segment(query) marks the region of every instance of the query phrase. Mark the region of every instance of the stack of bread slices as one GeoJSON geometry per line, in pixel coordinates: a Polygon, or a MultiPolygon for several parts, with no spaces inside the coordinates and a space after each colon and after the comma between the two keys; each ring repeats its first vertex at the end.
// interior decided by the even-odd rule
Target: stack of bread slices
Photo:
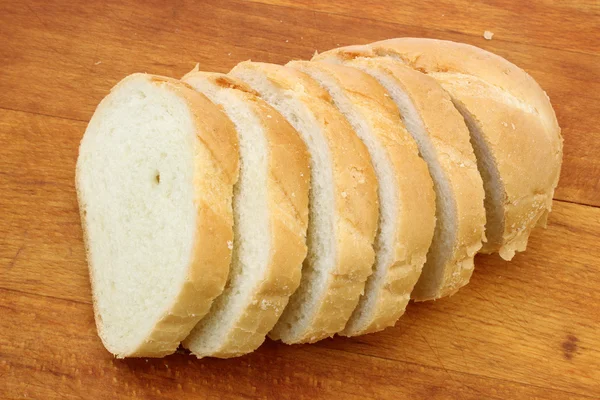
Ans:
{"type": "Polygon", "coordinates": [[[339,48],[315,55],[311,61],[293,61],[284,66],[246,61],[224,74],[193,70],[180,80],[139,73],[123,79],[98,106],[82,139],[76,171],[76,182],[88,256],[97,328],[105,347],[117,357],[160,357],[174,352],[180,344],[198,357],[234,357],[254,351],[268,337],[288,344],[313,342],[335,335],[353,336],[379,331],[397,323],[411,298],[417,301],[433,300],[454,294],[470,281],[476,253],[499,253],[506,261],[525,249],[531,230],[546,221],[562,163],[562,139],[555,115],[545,91],[525,72],[501,57],[469,45],[432,39],[399,38],[366,45],[339,48]]]}

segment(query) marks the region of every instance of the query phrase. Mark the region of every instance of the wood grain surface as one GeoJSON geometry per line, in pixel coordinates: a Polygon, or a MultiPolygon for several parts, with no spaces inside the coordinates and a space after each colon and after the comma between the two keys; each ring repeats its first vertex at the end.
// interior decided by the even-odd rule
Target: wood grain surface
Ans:
{"type": "Polygon", "coordinates": [[[202,398],[345,399],[378,398],[439,399],[600,399],[600,191],[600,3],[596,1],[488,1],[448,0],[407,2],[275,0],[191,2],[185,1],[0,1],[0,398],[77,399],[155,398],[160,399],[202,398]],[[340,45],[359,44],[399,36],[423,36],[467,42],[500,54],[528,71],[549,94],[564,132],[565,150],[562,175],[547,229],[534,231],[527,251],[508,263],[495,256],[478,256],[472,283],[451,298],[410,305],[397,326],[380,333],[350,339],[336,337],[313,345],[289,346],[269,341],[253,354],[233,360],[197,359],[181,353],[161,359],[116,360],[104,349],[95,331],[87,270],[73,181],[78,144],[97,103],[120,78],[139,71],[180,77],[198,62],[203,70],[226,71],[243,59],[282,63],[340,45]],[[483,40],[483,30],[494,31],[493,41],[483,40]]]}

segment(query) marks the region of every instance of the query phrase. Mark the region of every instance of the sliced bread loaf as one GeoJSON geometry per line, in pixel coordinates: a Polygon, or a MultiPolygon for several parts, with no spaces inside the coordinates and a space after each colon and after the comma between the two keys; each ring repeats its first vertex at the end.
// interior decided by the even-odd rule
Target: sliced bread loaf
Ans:
{"type": "Polygon", "coordinates": [[[524,251],[531,231],[536,225],[545,225],[547,215],[551,208],[553,194],[558,181],[562,159],[562,139],[557,121],[548,97],[531,76],[513,64],[499,56],[470,45],[433,39],[401,38],[374,43],[370,45],[374,53],[400,60],[412,68],[426,73],[437,80],[451,96],[454,104],[463,116],[470,130],[472,143],[486,192],[485,206],[487,213],[486,231],[487,241],[481,252],[499,252],[500,256],[509,261],[517,251],[524,251]]]}
{"type": "Polygon", "coordinates": [[[264,340],[267,333],[272,329],[300,282],[302,263],[306,255],[306,233],[308,221],[309,157],[304,143],[290,124],[274,109],[258,97],[256,92],[237,79],[223,74],[200,72],[196,69],[181,78],[222,108],[236,126],[240,145],[240,177],[234,188],[233,206],[234,222],[233,258],[228,282],[223,292],[214,302],[210,311],[196,326],[182,344],[198,357],[210,356],[223,358],[238,356],[255,350],[264,340]]]}
{"type": "Polygon", "coordinates": [[[372,275],[368,278],[363,295],[341,335],[352,336],[378,331],[393,325],[402,314],[410,298],[410,294],[420,275],[433,235],[435,223],[435,197],[432,180],[425,162],[419,156],[416,142],[405,129],[396,106],[384,89],[374,78],[357,69],[338,65],[305,61],[293,61],[286,65],[306,73],[328,91],[337,107],[348,120],[355,131],[369,150],[378,180],[378,192],[380,211],[379,226],[375,243],[376,252],[372,275]]]}
{"type": "Polygon", "coordinates": [[[474,266],[474,256],[481,247],[484,236],[485,215],[483,182],[479,173],[468,130],[461,115],[453,105],[450,97],[433,78],[414,70],[400,62],[388,57],[375,57],[368,46],[354,48],[350,51],[339,50],[321,54],[318,58],[332,62],[342,62],[346,65],[361,69],[376,78],[386,89],[395,102],[410,133],[416,139],[421,154],[427,162],[435,184],[436,196],[437,222],[433,243],[427,255],[427,261],[412,296],[416,300],[431,300],[450,295],[469,282],[474,266]]]}
{"type": "Polygon", "coordinates": [[[313,342],[332,335],[343,329],[358,301],[374,261],[373,242],[377,226],[378,215],[377,182],[367,149],[356,135],[347,121],[334,106],[328,93],[309,77],[293,69],[266,63],[242,62],[229,73],[244,81],[260,94],[262,98],[281,113],[296,129],[306,144],[311,158],[311,184],[309,205],[308,254],[303,267],[300,286],[292,296],[280,319],[270,334],[272,338],[288,343],[313,342]]]}
{"type": "Polygon", "coordinates": [[[97,328],[105,347],[118,357],[159,357],[172,353],[209,309],[214,298],[221,293],[227,278],[231,256],[232,230],[232,190],[238,175],[238,146],[234,127],[224,114],[205,97],[177,80],[145,74],[134,74],[121,81],[100,104],[93,115],[81,143],[76,173],[76,183],[89,263],[97,328]]]}

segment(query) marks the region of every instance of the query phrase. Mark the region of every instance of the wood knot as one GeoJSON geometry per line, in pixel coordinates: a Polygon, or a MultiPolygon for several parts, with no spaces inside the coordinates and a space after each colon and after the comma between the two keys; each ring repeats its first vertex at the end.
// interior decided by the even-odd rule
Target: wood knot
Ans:
{"type": "Polygon", "coordinates": [[[575,336],[571,334],[570,334],[566,336],[566,338],[562,343],[563,355],[566,360],[571,360],[578,349],[578,345],[579,339],[575,336]]]}

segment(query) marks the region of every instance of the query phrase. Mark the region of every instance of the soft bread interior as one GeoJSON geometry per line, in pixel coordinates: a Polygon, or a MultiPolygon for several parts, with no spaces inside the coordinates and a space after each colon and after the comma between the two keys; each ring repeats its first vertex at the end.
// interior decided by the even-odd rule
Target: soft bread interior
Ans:
{"type": "Polygon", "coordinates": [[[427,294],[436,293],[444,277],[445,263],[452,256],[456,238],[456,208],[454,196],[444,171],[438,160],[438,155],[419,114],[409,96],[395,80],[387,74],[376,69],[365,69],[368,73],[376,78],[386,89],[399,108],[403,120],[407,129],[416,141],[421,155],[428,165],[430,173],[433,179],[436,196],[436,216],[437,222],[432,243],[427,255],[427,259],[418,282],[415,287],[413,297],[431,297],[427,294]]]}
{"type": "MultiPolygon", "coordinates": [[[[233,205],[234,225],[234,241],[229,245],[233,247],[232,261],[228,282],[222,294],[214,301],[209,313],[199,322],[184,342],[184,346],[188,348],[199,357],[209,356],[221,351],[252,298],[253,294],[268,272],[270,248],[270,236],[267,188],[268,149],[264,131],[256,115],[244,100],[232,93],[232,89],[219,90],[216,86],[205,79],[191,79],[186,81],[207,96],[211,101],[222,106],[238,131],[240,158],[240,173],[238,181],[234,187],[233,205]]],[[[228,349],[224,351],[235,351],[228,349]]]]}
{"type": "Polygon", "coordinates": [[[320,126],[314,115],[304,103],[298,99],[291,89],[277,88],[261,71],[248,68],[236,69],[230,73],[247,83],[260,94],[263,99],[283,115],[298,132],[307,146],[310,156],[311,180],[309,202],[309,220],[307,236],[308,255],[303,265],[300,286],[291,297],[287,306],[270,335],[273,338],[291,342],[303,336],[305,330],[311,322],[315,311],[319,306],[331,269],[336,265],[335,239],[334,191],[332,161],[326,141],[322,134],[320,126]]]}
{"type": "Polygon", "coordinates": [[[189,268],[195,236],[196,212],[193,196],[193,182],[195,129],[189,107],[181,97],[138,76],[124,81],[101,103],[88,128],[81,144],[77,168],[77,182],[83,218],[87,233],[87,243],[93,294],[99,332],[107,349],[115,354],[127,354],[140,346],[176,299],[189,268]]]}
{"type": "Polygon", "coordinates": [[[375,240],[375,262],[372,275],[367,279],[363,295],[346,326],[345,333],[349,334],[362,329],[372,318],[372,311],[377,301],[379,292],[385,280],[388,268],[393,260],[394,246],[396,239],[396,230],[394,225],[397,219],[398,207],[397,188],[391,163],[382,144],[377,138],[370,125],[360,114],[337,83],[327,73],[319,71],[315,68],[303,68],[301,63],[291,64],[319,82],[330,94],[336,106],[348,120],[357,134],[364,143],[369,151],[378,181],[378,191],[380,212],[379,217],[378,231],[375,240]]]}

